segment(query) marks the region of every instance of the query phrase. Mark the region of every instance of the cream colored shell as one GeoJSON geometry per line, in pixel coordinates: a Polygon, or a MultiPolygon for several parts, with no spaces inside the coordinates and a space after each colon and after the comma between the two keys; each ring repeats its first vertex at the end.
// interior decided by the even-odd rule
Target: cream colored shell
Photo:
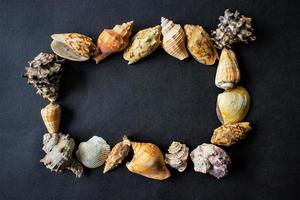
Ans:
{"type": "Polygon", "coordinates": [[[49,133],[58,133],[60,123],[61,115],[61,109],[60,105],[57,104],[53,102],[52,102],[49,104],[41,110],[41,115],[45,125],[49,133]]]}

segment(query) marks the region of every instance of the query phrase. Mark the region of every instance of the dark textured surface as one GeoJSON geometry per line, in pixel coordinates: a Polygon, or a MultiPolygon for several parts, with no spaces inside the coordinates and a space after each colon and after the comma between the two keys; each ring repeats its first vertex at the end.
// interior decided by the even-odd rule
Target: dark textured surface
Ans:
{"type": "MultiPolygon", "coordinates": [[[[299,64],[299,6],[291,1],[234,1],[230,0],[214,1],[153,1],[110,1],[25,1],[1,0],[0,5],[0,128],[0,158],[1,162],[0,179],[0,199],[172,199],[299,199],[299,127],[299,64]],[[257,42],[235,48],[242,71],[242,80],[240,84],[247,88],[252,98],[252,105],[247,120],[253,123],[254,129],[243,142],[227,150],[233,161],[233,167],[226,179],[218,180],[211,176],[195,173],[190,162],[186,171],[181,174],[172,169],[172,178],[162,182],[154,181],[128,172],[124,164],[106,175],[101,174],[103,169],[87,170],[83,178],[77,180],[71,172],[52,173],[38,161],[45,155],[42,151],[42,135],[46,131],[40,116],[40,109],[47,104],[20,76],[27,62],[42,51],[50,52],[50,34],[64,32],[78,32],[86,34],[96,39],[100,31],[123,21],[135,20],[135,31],[160,23],[160,15],[168,17],[182,24],[189,23],[202,25],[208,30],[216,28],[219,16],[226,8],[239,9],[244,15],[253,17],[257,42]]],[[[102,136],[112,145],[119,141],[125,132],[134,140],[154,142],[165,152],[172,140],[184,142],[192,149],[204,142],[209,142],[213,129],[219,126],[215,111],[216,95],[222,91],[214,86],[215,66],[211,67],[201,65],[191,58],[181,62],[166,54],[160,47],[154,54],[134,65],[128,66],[120,53],[109,57],[103,63],[96,65],[91,61],[80,63],[69,62],[65,65],[59,102],[63,108],[61,130],[72,135],[77,142],[89,139],[93,135],[102,136]]]]}

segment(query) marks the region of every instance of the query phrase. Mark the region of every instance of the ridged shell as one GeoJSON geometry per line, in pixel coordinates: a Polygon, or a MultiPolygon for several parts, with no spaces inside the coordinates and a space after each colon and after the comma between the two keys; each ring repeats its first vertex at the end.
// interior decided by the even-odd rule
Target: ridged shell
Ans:
{"type": "Polygon", "coordinates": [[[180,24],[176,24],[171,20],[161,17],[161,23],[163,39],[162,40],[162,46],[167,53],[172,56],[180,60],[186,59],[189,55],[186,49],[185,44],[185,34],[180,24]]]}
{"type": "Polygon", "coordinates": [[[97,136],[93,136],[92,138],[85,142],[80,143],[77,151],[76,152],[77,159],[86,167],[89,168],[96,168],[100,166],[104,163],[107,158],[110,151],[110,147],[103,138],[97,136]]]}
{"type": "Polygon", "coordinates": [[[187,38],[187,47],[189,51],[196,60],[201,63],[207,65],[213,65],[218,58],[218,54],[210,37],[208,33],[204,30],[202,26],[196,25],[190,25],[188,24],[184,26],[185,33],[187,38]]]}
{"type": "Polygon", "coordinates": [[[129,43],[129,38],[132,32],[133,26],[133,21],[129,21],[131,22],[124,23],[121,25],[117,25],[112,29],[105,29],[99,36],[97,42],[97,47],[98,47],[100,51],[98,55],[93,58],[96,62],[97,63],[98,63],[105,58],[111,54],[114,53],[121,51],[125,49],[129,43]]]}
{"type": "Polygon", "coordinates": [[[130,64],[134,63],[151,54],[159,46],[161,42],[160,38],[161,34],[161,28],[158,24],[157,26],[141,30],[133,37],[129,45],[125,50],[123,56],[125,60],[129,61],[128,64],[130,64]]]}
{"type": "Polygon", "coordinates": [[[60,105],[57,104],[53,102],[52,102],[49,104],[41,110],[41,115],[45,125],[49,133],[58,133],[60,123],[61,115],[61,109],[60,105]]]}
{"type": "Polygon", "coordinates": [[[134,153],[133,159],[125,165],[131,172],[153,179],[159,180],[163,180],[169,177],[170,177],[170,173],[166,166],[163,155],[160,150],[157,146],[151,143],[145,143],[131,142],[131,145],[133,149],[134,153]]]}
{"type": "Polygon", "coordinates": [[[65,33],[61,34],[54,34],[50,36],[53,40],[51,44],[51,47],[54,53],[58,55],[63,58],[74,61],[85,61],[89,59],[91,57],[97,54],[98,52],[96,45],[95,45],[90,37],[81,34],[75,33],[65,33]]]}
{"type": "Polygon", "coordinates": [[[242,121],[246,115],[249,109],[250,105],[250,98],[249,94],[246,89],[240,86],[227,90],[217,96],[217,107],[216,109],[218,118],[222,124],[235,123],[242,121]]]}
{"type": "Polygon", "coordinates": [[[189,154],[189,148],[184,144],[179,143],[181,142],[176,142],[174,140],[168,150],[168,152],[169,153],[165,154],[165,159],[166,163],[170,165],[171,167],[176,169],[180,172],[182,172],[186,169],[187,165],[187,162],[189,154]]]}
{"type": "Polygon", "coordinates": [[[248,122],[239,122],[241,123],[229,124],[223,125],[214,130],[214,131],[213,135],[211,139],[211,143],[218,145],[226,146],[230,146],[234,144],[243,139],[246,135],[246,133],[250,131],[251,130],[250,123],[248,122]]]}
{"type": "Polygon", "coordinates": [[[218,87],[226,90],[232,88],[239,82],[240,78],[240,73],[235,53],[232,50],[224,48],[222,51],[219,62],[216,74],[215,81],[215,85],[218,87]]]}

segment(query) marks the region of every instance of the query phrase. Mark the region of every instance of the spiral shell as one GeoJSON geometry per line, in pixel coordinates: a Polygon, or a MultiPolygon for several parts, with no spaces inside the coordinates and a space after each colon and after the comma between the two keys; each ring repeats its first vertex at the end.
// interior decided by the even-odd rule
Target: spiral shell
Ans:
{"type": "Polygon", "coordinates": [[[165,160],[167,164],[176,169],[180,172],[182,172],[186,169],[187,165],[187,162],[189,154],[189,148],[184,144],[179,143],[181,142],[176,142],[174,140],[168,150],[168,154],[165,154],[165,160]]]}
{"type": "Polygon", "coordinates": [[[41,110],[41,115],[45,125],[49,133],[58,133],[60,123],[61,113],[61,109],[60,105],[57,104],[53,102],[52,102],[49,104],[41,110]]]}

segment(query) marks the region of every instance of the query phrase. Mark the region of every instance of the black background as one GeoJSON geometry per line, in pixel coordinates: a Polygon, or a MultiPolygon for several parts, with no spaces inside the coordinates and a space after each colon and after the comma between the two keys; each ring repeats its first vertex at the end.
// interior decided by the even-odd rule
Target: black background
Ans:
{"type": "MultiPolygon", "coordinates": [[[[174,0],[166,1],[114,1],[110,0],[80,1],[0,1],[0,96],[0,161],[0,199],[205,199],[299,199],[299,164],[299,77],[300,73],[299,46],[299,7],[296,2],[283,0],[249,1],[217,0],[185,1],[174,0]],[[38,161],[45,155],[42,149],[42,136],[46,131],[40,116],[40,109],[48,103],[37,95],[32,87],[26,84],[26,80],[21,78],[26,63],[40,52],[50,52],[51,33],[76,32],[83,33],[90,36],[95,40],[100,32],[104,29],[129,20],[135,20],[134,32],[160,23],[160,17],[164,16],[182,24],[200,24],[209,31],[216,28],[220,16],[226,8],[237,9],[247,16],[252,16],[257,41],[246,45],[241,45],[235,48],[242,73],[241,85],[247,88],[252,98],[251,110],[245,120],[252,122],[254,129],[243,142],[227,150],[233,160],[233,167],[228,176],[222,180],[218,180],[211,176],[194,172],[191,161],[185,172],[179,173],[171,169],[172,177],[162,182],[152,180],[130,173],[123,165],[105,175],[101,174],[103,169],[86,170],[84,177],[78,179],[70,172],[52,173],[38,161]]],[[[150,56],[132,66],[128,66],[120,53],[111,56],[97,66],[92,60],[83,63],[69,62],[64,66],[64,74],[61,86],[59,102],[63,108],[61,131],[72,135],[78,143],[96,135],[103,137],[112,147],[126,132],[132,140],[156,143],[164,153],[173,140],[186,143],[191,149],[204,142],[209,142],[213,129],[220,125],[215,114],[216,95],[223,91],[215,87],[214,80],[216,65],[212,67],[199,64],[191,57],[184,61],[179,61],[165,53],[161,47],[150,56]]]]}

